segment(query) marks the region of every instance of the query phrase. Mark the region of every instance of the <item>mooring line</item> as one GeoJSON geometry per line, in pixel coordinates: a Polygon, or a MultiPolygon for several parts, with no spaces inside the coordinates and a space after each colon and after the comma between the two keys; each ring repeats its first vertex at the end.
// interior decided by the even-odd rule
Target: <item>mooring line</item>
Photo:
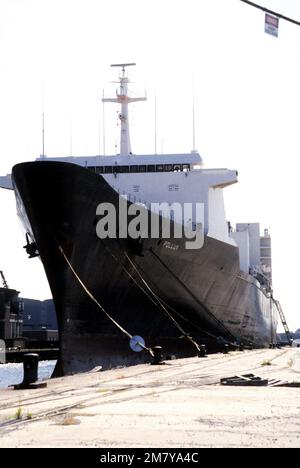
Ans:
{"type": "Polygon", "coordinates": [[[200,348],[197,342],[193,340],[193,338],[187,333],[185,331],[169,312],[162,302],[159,297],[152,289],[144,279],[143,277],[138,270],[138,269],[134,263],[130,258],[126,252],[125,251],[125,256],[132,266],[138,275],[145,286],[157,301],[159,306],[160,306],[165,313],[173,323],[176,328],[181,332],[183,336],[195,346],[198,352],[200,352],[200,348]]]}
{"type": "MultiPolygon", "coordinates": [[[[123,264],[122,268],[125,272],[136,285],[148,298],[155,306],[162,309],[175,326],[185,338],[195,346],[197,350],[197,353],[201,351],[199,346],[197,342],[187,333],[185,331],[180,325],[174,318],[166,308],[163,302],[160,298],[151,288],[146,281],[139,272],[136,266],[125,251],[125,256],[132,266],[140,278],[143,283],[150,293],[150,294],[145,290],[128,270],[123,264]]],[[[108,251],[115,261],[119,264],[119,261],[111,250],[103,243],[104,248],[108,251]]],[[[177,313],[183,320],[185,318],[182,317],[177,313]]],[[[173,310],[175,313],[177,312],[173,310]]]]}
{"type": "MultiPolygon", "coordinates": [[[[117,328],[131,340],[134,337],[130,333],[117,322],[104,308],[97,300],[83,282],[79,276],[76,272],[66,255],[61,246],[59,244],[59,250],[64,258],[70,269],[77,280],[78,282],[86,293],[90,298],[97,306],[107,317],[117,328]]],[[[143,343],[137,342],[137,343],[140,347],[146,351],[153,357],[154,355],[152,349],[145,346],[143,343]]]]}
{"type": "MultiPolygon", "coordinates": [[[[126,258],[131,264],[147,289],[149,290],[150,294],[145,290],[128,270],[123,264],[122,267],[125,272],[132,280],[136,285],[148,298],[155,306],[162,309],[172,321],[186,339],[188,340],[196,347],[197,351],[201,351],[200,350],[198,343],[187,333],[184,330],[178,323],[171,314],[166,308],[170,309],[173,313],[193,327],[198,329],[200,332],[205,334],[211,338],[218,342],[218,337],[212,333],[196,324],[182,315],[172,307],[168,304],[157,294],[152,290],[148,284],[139,271],[137,267],[127,254],[125,253],[126,258]]],[[[103,247],[107,250],[119,265],[119,261],[116,257],[107,246],[103,242],[103,247]]],[[[237,344],[229,341],[230,340],[225,340],[224,343],[227,343],[237,348],[238,346],[237,344]]]]}
{"type": "MultiPolygon", "coordinates": [[[[155,253],[153,249],[149,249],[153,255],[160,263],[182,287],[198,304],[200,304],[198,299],[183,282],[172,272],[161,258],[155,253]]],[[[225,342],[233,346],[237,346],[233,341],[229,341],[231,340],[235,340],[235,338],[225,325],[206,307],[202,304],[201,305],[205,311],[216,323],[219,327],[224,329],[225,334],[231,339],[226,339],[225,342]]]]}

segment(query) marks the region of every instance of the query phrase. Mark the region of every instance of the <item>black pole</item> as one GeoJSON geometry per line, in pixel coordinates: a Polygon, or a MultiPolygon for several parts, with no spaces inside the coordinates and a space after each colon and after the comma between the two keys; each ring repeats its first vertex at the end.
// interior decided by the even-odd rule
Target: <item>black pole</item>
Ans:
{"type": "Polygon", "coordinates": [[[242,1],[244,3],[248,4],[265,12],[273,15],[277,17],[292,23],[297,25],[300,26],[300,22],[297,21],[293,19],[283,15],[279,13],[277,13],[273,11],[255,3],[247,0],[239,0],[242,1]]]}

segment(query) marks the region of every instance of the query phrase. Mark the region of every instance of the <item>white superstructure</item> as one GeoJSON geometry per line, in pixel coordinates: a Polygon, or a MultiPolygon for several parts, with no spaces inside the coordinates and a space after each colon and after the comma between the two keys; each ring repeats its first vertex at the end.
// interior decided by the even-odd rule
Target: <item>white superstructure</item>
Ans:
{"type": "Polygon", "coordinates": [[[240,260],[240,267],[242,271],[251,274],[259,279],[261,283],[265,284],[266,288],[271,288],[272,282],[272,266],[271,243],[271,237],[268,229],[263,230],[265,235],[261,236],[260,231],[260,223],[238,223],[235,231],[231,230],[231,236],[235,241],[239,248],[240,260]]]}

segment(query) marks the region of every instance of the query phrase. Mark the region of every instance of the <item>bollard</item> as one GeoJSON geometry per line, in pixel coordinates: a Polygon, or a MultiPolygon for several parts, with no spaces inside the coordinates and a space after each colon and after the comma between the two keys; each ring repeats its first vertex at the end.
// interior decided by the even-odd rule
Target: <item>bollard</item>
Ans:
{"type": "Polygon", "coordinates": [[[38,379],[38,366],[39,358],[38,354],[32,353],[28,354],[25,354],[23,358],[23,362],[24,376],[22,384],[29,385],[27,384],[35,383],[38,379]]]}
{"type": "Polygon", "coordinates": [[[223,352],[224,354],[228,354],[229,350],[229,346],[230,345],[226,344],[224,346],[224,351],[223,352]]]}
{"type": "Polygon", "coordinates": [[[166,364],[163,362],[162,347],[160,346],[155,346],[153,349],[153,355],[154,353],[153,359],[153,363],[152,361],[151,365],[161,365],[166,364]]]}
{"type": "Polygon", "coordinates": [[[44,382],[37,383],[38,377],[38,369],[39,355],[34,353],[27,353],[29,354],[24,354],[23,359],[23,363],[24,375],[22,383],[14,386],[14,389],[23,389],[42,388],[48,385],[44,382]]]}
{"type": "Polygon", "coordinates": [[[200,350],[198,354],[198,358],[199,357],[201,358],[206,357],[206,346],[202,344],[201,346],[200,344],[200,350]]]}

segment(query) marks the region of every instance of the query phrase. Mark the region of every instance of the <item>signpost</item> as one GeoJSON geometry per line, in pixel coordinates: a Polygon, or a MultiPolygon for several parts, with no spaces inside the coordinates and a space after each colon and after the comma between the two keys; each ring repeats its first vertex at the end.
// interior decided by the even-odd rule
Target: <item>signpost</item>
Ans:
{"type": "Polygon", "coordinates": [[[273,15],[271,15],[268,13],[266,13],[265,16],[265,32],[275,37],[278,37],[279,22],[279,18],[273,15]]]}
{"type": "Polygon", "coordinates": [[[296,25],[300,26],[300,21],[298,21],[294,19],[284,15],[278,12],[276,12],[254,2],[249,0],[240,0],[240,1],[265,12],[265,32],[272,35],[273,36],[278,37],[279,19],[281,19],[296,25]]]}

